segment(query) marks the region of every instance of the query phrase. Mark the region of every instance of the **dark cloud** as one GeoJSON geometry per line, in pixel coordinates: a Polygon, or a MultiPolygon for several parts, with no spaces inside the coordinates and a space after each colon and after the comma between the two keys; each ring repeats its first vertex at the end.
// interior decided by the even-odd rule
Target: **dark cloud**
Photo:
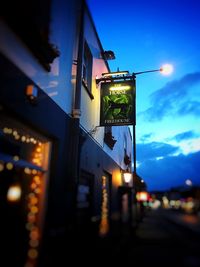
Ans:
{"type": "Polygon", "coordinates": [[[191,131],[185,131],[187,132],[183,132],[174,136],[172,139],[174,139],[178,142],[183,141],[181,140],[186,140],[195,138],[199,136],[199,134],[198,136],[195,132],[191,131]]]}
{"type": "Polygon", "coordinates": [[[154,142],[150,143],[146,143],[146,144],[141,143],[137,144],[137,152],[136,150],[137,156],[137,161],[142,162],[147,161],[145,160],[155,159],[158,157],[165,157],[179,151],[179,147],[173,146],[165,143],[159,142],[154,142]]]}
{"type": "Polygon", "coordinates": [[[172,188],[170,187],[180,186],[184,185],[186,179],[191,179],[194,185],[200,185],[200,163],[199,165],[200,152],[198,152],[185,155],[181,154],[177,156],[169,156],[161,160],[147,160],[136,169],[138,173],[145,181],[149,190],[164,190],[172,188]]]}
{"type": "Polygon", "coordinates": [[[143,112],[139,114],[144,116],[146,120],[154,121],[161,120],[164,116],[177,114],[178,115],[185,115],[189,113],[195,115],[195,116],[199,114],[200,106],[200,101],[192,101],[188,98],[191,93],[191,88],[200,82],[200,72],[195,73],[188,74],[178,80],[175,80],[166,84],[163,88],[159,89],[150,96],[152,104],[150,108],[143,112]]]}

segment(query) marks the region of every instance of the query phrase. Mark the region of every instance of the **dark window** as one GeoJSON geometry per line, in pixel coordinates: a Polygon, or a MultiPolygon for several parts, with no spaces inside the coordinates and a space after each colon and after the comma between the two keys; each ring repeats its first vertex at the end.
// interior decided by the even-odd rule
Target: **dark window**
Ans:
{"type": "Polygon", "coordinates": [[[88,92],[91,93],[92,85],[92,66],[93,60],[91,52],[87,43],[85,41],[84,46],[84,51],[83,66],[83,70],[82,77],[83,83],[88,92]]]}
{"type": "Polygon", "coordinates": [[[56,47],[49,42],[49,38],[50,14],[50,0],[28,0],[22,0],[14,1],[8,0],[6,1],[2,1],[0,5],[0,15],[4,20],[10,27],[21,39],[27,46],[40,63],[44,66],[46,70],[50,71],[50,63],[52,63],[55,58],[59,56],[59,52],[56,47]]]}
{"type": "Polygon", "coordinates": [[[107,126],[105,127],[104,136],[104,141],[109,148],[112,149],[113,149],[114,146],[117,140],[116,141],[112,135],[112,126],[107,126]]]}
{"type": "Polygon", "coordinates": [[[128,155],[127,152],[127,140],[125,136],[124,137],[124,161],[125,165],[130,166],[131,162],[131,155],[128,155]]]}

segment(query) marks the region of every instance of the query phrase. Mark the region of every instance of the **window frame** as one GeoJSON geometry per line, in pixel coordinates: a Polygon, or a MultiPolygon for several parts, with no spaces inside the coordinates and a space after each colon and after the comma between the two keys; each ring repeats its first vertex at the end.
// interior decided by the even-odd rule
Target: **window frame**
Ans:
{"type": "Polygon", "coordinates": [[[93,61],[93,57],[90,49],[88,44],[85,39],[84,43],[84,47],[83,52],[84,50],[83,57],[82,74],[82,83],[88,94],[91,99],[94,99],[94,97],[92,93],[92,75],[93,61]]]}

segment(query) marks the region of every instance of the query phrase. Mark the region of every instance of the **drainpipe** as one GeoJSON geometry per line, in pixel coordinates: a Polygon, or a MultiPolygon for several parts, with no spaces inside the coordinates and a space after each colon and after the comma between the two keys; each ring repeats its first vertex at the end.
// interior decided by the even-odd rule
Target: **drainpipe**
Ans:
{"type": "Polygon", "coordinates": [[[80,173],[80,120],[81,111],[80,113],[81,103],[81,98],[82,76],[82,71],[84,47],[84,19],[85,1],[80,0],[80,4],[79,23],[80,27],[78,45],[77,67],[76,80],[75,92],[74,99],[74,104],[72,112],[72,117],[70,125],[69,153],[68,160],[68,166],[69,182],[68,186],[69,190],[69,195],[71,195],[71,203],[70,208],[71,213],[70,218],[72,219],[71,224],[71,228],[76,231],[76,227],[74,227],[76,224],[77,202],[77,198],[78,188],[80,173]]]}
{"type": "Polygon", "coordinates": [[[73,114],[73,118],[80,118],[81,114],[80,108],[81,106],[81,96],[82,78],[82,71],[84,48],[84,18],[85,0],[81,1],[80,20],[80,25],[79,40],[78,49],[77,66],[76,81],[76,85],[74,101],[74,106],[72,116],[73,114]]]}

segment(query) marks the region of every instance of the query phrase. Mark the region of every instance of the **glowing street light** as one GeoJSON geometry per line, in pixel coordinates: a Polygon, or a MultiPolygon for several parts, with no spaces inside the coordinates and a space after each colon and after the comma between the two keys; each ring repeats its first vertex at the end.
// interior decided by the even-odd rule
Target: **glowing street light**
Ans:
{"type": "Polygon", "coordinates": [[[172,65],[170,64],[165,64],[161,67],[160,72],[164,75],[170,75],[173,71],[174,70],[172,65]]]}
{"type": "Polygon", "coordinates": [[[186,179],[185,184],[188,186],[192,186],[192,181],[190,179],[186,179]]]}
{"type": "Polygon", "coordinates": [[[128,171],[125,171],[123,174],[123,176],[125,184],[129,184],[131,181],[132,177],[132,173],[128,171]]]}
{"type": "Polygon", "coordinates": [[[142,74],[152,72],[159,72],[164,75],[170,75],[173,71],[174,70],[173,65],[169,64],[165,64],[163,65],[158,69],[151,70],[147,70],[139,72],[133,73],[134,76],[140,74],[142,74]]]}

